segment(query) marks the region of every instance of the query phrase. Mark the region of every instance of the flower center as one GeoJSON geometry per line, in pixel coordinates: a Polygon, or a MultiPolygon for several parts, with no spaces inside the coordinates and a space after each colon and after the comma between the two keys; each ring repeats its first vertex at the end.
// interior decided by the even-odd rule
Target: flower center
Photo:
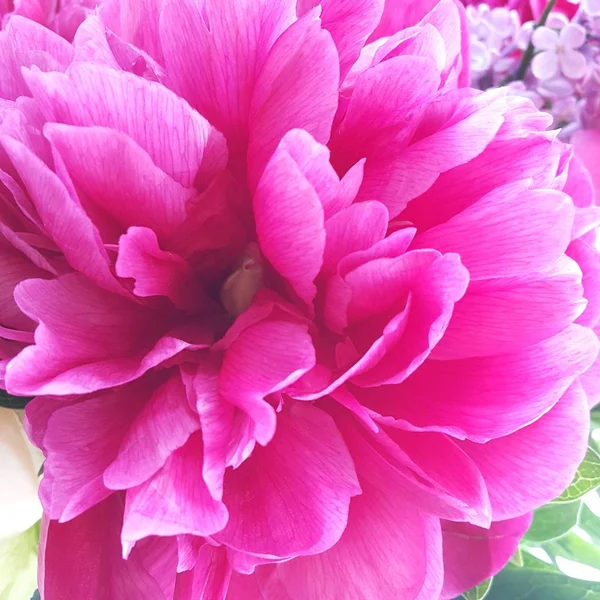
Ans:
{"type": "Polygon", "coordinates": [[[251,243],[246,246],[239,266],[226,280],[221,287],[220,296],[221,301],[225,309],[231,316],[236,317],[243,312],[249,307],[256,292],[263,287],[263,273],[262,260],[257,243],[251,243]]]}

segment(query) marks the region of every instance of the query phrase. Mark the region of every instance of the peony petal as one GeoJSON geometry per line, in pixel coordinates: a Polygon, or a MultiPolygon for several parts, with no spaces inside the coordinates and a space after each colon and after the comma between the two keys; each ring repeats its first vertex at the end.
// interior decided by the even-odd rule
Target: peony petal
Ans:
{"type": "Polygon", "coordinates": [[[232,573],[230,565],[228,563],[225,548],[215,548],[205,543],[200,550],[197,564],[193,571],[183,573],[178,575],[175,593],[173,600],[196,600],[201,597],[210,600],[224,600],[229,597],[227,590],[232,573]]]}
{"type": "Polygon", "coordinates": [[[255,187],[269,158],[285,133],[295,128],[306,129],[320,144],[328,141],[338,102],[339,74],[338,54],[329,33],[323,30],[315,12],[311,11],[288,28],[274,44],[257,79],[251,101],[249,122],[250,134],[247,158],[248,162],[248,177],[251,188],[255,187]]]}
{"type": "Polygon", "coordinates": [[[350,498],[360,493],[351,458],[332,419],[320,409],[305,403],[292,403],[278,415],[277,433],[267,448],[257,448],[250,459],[228,474],[225,483],[224,502],[229,507],[230,518],[226,528],[213,537],[232,548],[246,552],[283,558],[322,552],[337,542],[346,525],[350,498]]]}
{"type": "Polygon", "coordinates": [[[118,255],[115,266],[116,273],[121,277],[134,279],[134,286],[133,293],[137,296],[141,297],[164,296],[170,299],[176,307],[185,310],[194,310],[209,302],[189,264],[179,256],[171,252],[167,252],[160,248],[155,232],[145,227],[130,227],[125,235],[120,237],[118,255]]]}
{"type": "Polygon", "coordinates": [[[581,269],[575,261],[563,256],[550,270],[516,278],[502,278],[472,283],[465,295],[455,306],[449,326],[432,354],[437,359],[455,359],[513,353],[557,334],[576,320],[586,308],[581,269]]]}
{"type": "Polygon", "coordinates": [[[254,209],[258,242],[264,255],[281,275],[288,281],[298,296],[311,307],[316,293],[314,280],[321,269],[325,244],[325,235],[323,208],[315,190],[301,170],[300,166],[284,148],[280,147],[271,158],[261,178],[254,196],[254,209]]]}
{"type": "Polygon", "coordinates": [[[467,438],[480,443],[511,433],[531,423],[551,408],[580,374],[585,372],[594,361],[598,351],[598,342],[595,335],[588,329],[575,324],[553,337],[518,353],[452,361],[428,360],[408,379],[399,386],[369,390],[369,394],[359,397],[361,403],[383,415],[388,415],[402,421],[395,424],[410,430],[442,431],[461,439],[467,438]],[[416,404],[413,398],[420,398],[416,404]]]}
{"type": "Polygon", "coordinates": [[[31,199],[49,236],[62,251],[70,265],[99,285],[117,293],[124,293],[123,289],[109,269],[107,253],[103,247],[98,231],[90,219],[71,197],[59,178],[38,158],[22,144],[6,137],[1,141],[25,185],[31,199]]]}
{"type": "Polygon", "coordinates": [[[192,434],[201,427],[197,417],[189,407],[185,390],[179,373],[173,375],[153,391],[150,398],[129,428],[120,446],[118,454],[104,472],[104,484],[111,489],[126,489],[141,484],[155,474],[166,462],[173,452],[184,445],[192,434]]]}
{"type": "Polygon", "coordinates": [[[402,478],[385,462],[374,453],[352,452],[359,474],[362,494],[352,500],[347,526],[340,540],[333,548],[319,555],[296,559],[277,566],[275,574],[292,600],[320,600],[324,598],[335,598],[339,600],[354,600],[358,598],[375,598],[383,600],[395,600],[399,598],[418,598],[423,600],[437,597],[441,588],[443,573],[441,562],[441,534],[439,520],[419,512],[406,496],[402,478]],[[382,556],[394,556],[394,561],[381,561],[382,556]]]}
{"type": "Polygon", "coordinates": [[[48,120],[68,125],[109,127],[127,135],[147,152],[157,166],[184,186],[190,187],[197,181],[204,186],[224,167],[227,160],[227,152],[224,139],[209,123],[183,100],[163,86],[143,79],[131,73],[120,72],[106,66],[87,63],[75,63],[69,70],[68,75],[30,71],[25,74],[28,85],[48,120]]]}
{"type": "Polygon", "coordinates": [[[29,96],[27,86],[23,79],[21,68],[34,66],[45,71],[64,71],[73,58],[73,48],[67,41],[47,28],[27,18],[17,15],[13,15],[6,26],[0,34],[0,70],[3,74],[0,83],[0,98],[11,100],[15,100],[20,96],[29,96]]]}
{"type": "Polygon", "coordinates": [[[453,598],[483,582],[500,571],[508,562],[517,550],[519,542],[531,523],[532,515],[528,514],[508,520],[494,522],[489,529],[483,529],[469,524],[442,521],[444,557],[444,585],[441,598],[453,598]]]}
{"type": "Polygon", "coordinates": [[[386,237],[389,217],[388,212],[384,205],[374,201],[355,204],[341,210],[325,222],[326,242],[324,251],[322,271],[326,273],[333,272],[342,258],[352,253],[368,249],[386,237]]]}
{"type": "MultiPolygon", "coordinates": [[[[53,148],[65,169],[65,185],[72,184],[82,204],[98,223],[108,221],[106,229],[124,232],[129,225],[144,226],[154,230],[159,237],[165,237],[174,232],[186,218],[186,204],[194,192],[186,189],[155,166],[150,157],[129,137],[115,130],[101,127],[79,127],[51,124],[45,127],[44,131],[53,148]]],[[[115,240],[105,239],[107,243],[115,240]]]]}
{"type": "Polygon", "coordinates": [[[197,467],[202,455],[202,437],[199,432],[192,435],[185,445],[173,452],[159,471],[144,483],[127,491],[122,537],[125,555],[137,541],[153,535],[168,536],[183,534],[205,536],[214,534],[225,527],[228,517],[227,510],[223,504],[212,499],[197,467]]]}
{"type": "MultiPolygon", "coordinates": [[[[153,367],[172,357],[192,344],[175,337],[162,337],[162,327],[168,327],[169,314],[163,314],[160,322],[156,322],[155,312],[116,295],[105,292],[77,274],[70,274],[51,281],[35,279],[21,283],[14,294],[22,311],[39,323],[36,332],[36,344],[25,348],[7,367],[7,384],[17,395],[86,393],[122,384],[135,379],[153,367]]],[[[203,347],[208,341],[195,342],[203,347]]]]}
{"type": "Polygon", "coordinates": [[[219,377],[219,391],[224,398],[248,414],[254,420],[254,435],[259,444],[265,445],[270,441],[275,431],[275,411],[265,399],[268,395],[281,390],[294,382],[315,365],[315,352],[306,325],[291,321],[265,320],[246,329],[231,345],[225,353],[219,377]]]}
{"type": "Polygon", "coordinates": [[[597,200],[600,197],[600,169],[597,168],[597,158],[600,147],[600,132],[596,130],[579,130],[573,135],[572,142],[577,157],[587,169],[591,178],[597,200]]]}
{"type": "Polygon", "coordinates": [[[295,18],[294,4],[288,0],[241,0],[223,3],[218,0],[205,0],[202,11],[194,0],[168,0],[164,3],[160,26],[160,35],[167,69],[173,87],[220,131],[225,134],[232,154],[238,156],[244,153],[248,138],[250,103],[257,79],[276,40],[295,18]]]}
{"type": "Polygon", "coordinates": [[[533,510],[557,497],[571,482],[579,465],[585,456],[589,431],[589,417],[587,409],[587,397],[577,382],[567,390],[555,406],[534,423],[507,436],[482,444],[475,444],[469,441],[459,442],[460,446],[467,452],[481,471],[489,491],[492,508],[492,519],[499,520],[513,518],[533,510]]]}
{"type": "Polygon", "coordinates": [[[582,271],[583,275],[583,289],[584,295],[587,301],[587,306],[576,322],[594,328],[600,320],[600,253],[589,244],[582,240],[575,240],[570,245],[567,253],[572,259],[576,260],[582,271]]]}
{"type": "Polygon", "coordinates": [[[571,199],[561,192],[550,190],[528,190],[524,184],[517,183],[501,187],[486,196],[445,223],[416,236],[412,246],[416,248],[435,248],[442,252],[457,252],[468,269],[472,280],[500,277],[522,276],[551,267],[565,251],[569,243],[574,216],[574,211],[571,199]]]}
{"type": "Polygon", "coordinates": [[[41,486],[41,494],[44,499],[45,511],[49,518],[67,521],[78,516],[110,496],[113,492],[105,486],[103,479],[104,471],[117,456],[122,441],[150,392],[147,382],[142,381],[122,388],[98,393],[73,404],[65,406],[58,401],[50,399],[45,400],[54,404],[54,411],[48,420],[47,429],[43,439],[44,448],[47,459],[41,486]]]}
{"type": "Polygon", "coordinates": [[[150,598],[158,600],[167,600],[155,579],[143,565],[143,554],[135,549],[127,561],[121,558],[119,538],[123,507],[121,498],[115,494],[70,522],[61,524],[54,521],[46,521],[42,528],[40,547],[40,559],[39,588],[45,600],[59,600],[90,597],[106,600],[110,598],[150,598]]]}

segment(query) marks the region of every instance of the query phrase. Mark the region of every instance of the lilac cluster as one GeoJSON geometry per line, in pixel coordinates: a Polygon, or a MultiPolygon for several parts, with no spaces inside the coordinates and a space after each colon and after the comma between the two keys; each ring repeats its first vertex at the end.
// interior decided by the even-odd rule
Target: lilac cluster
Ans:
{"type": "Polygon", "coordinates": [[[537,107],[553,115],[553,127],[561,129],[561,137],[567,141],[580,128],[600,128],[600,0],[577,0],[578,9],[571,19],[560,12],[551,12],[543,24],[532,21],[522,23],[517,11],[503,7],[492,8],[485,4],[466,7],[471,37],[471,61],[473,85],[482,89],[506,85],[514,94],[530,98],[537,107]],[[531,43],[533,54],[526,52],[531,43]]]}

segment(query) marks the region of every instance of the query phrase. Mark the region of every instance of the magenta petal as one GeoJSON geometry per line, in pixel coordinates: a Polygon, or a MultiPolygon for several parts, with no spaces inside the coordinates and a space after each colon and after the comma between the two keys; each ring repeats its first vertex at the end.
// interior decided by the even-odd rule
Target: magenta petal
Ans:
{"type": "Polygon", "coordinates": [[[49,418],[43,442],[47,459],[42,482],[42,494],[45,499],[45,510],[49,517],[66,521],[76,517],[109,496],[113,492],[104,485],[103,478],[104,471],[116,456],[125,434],[141,408],[146,393],[145,384],[131,386],[97,394],[77,403],[64,406],[57,400],[47,399],[46,402],[55,404],[53,415],[49,418]]]}
{"type": "Polygon", "coordinates": [[[254,422],[254,437],[259,444],[266,445],[275,433],[276,417],[274,409],[264,398],[268,395],[281,390],[293,383],[315,365],[315,352],[306,325],[293,322],[265,320],[245,330],[232,344],[225,354],[219,377],[219,391],[224,398],[248,414],[254,422]]]}
{"type": "MultiPolygon", "coordinates": [[[[326,143],[330,136],[331,128],[338,102],[339,74],[338,54],[329,33],[323,30],[315,12],[311,11],[289,27],[274,44],[256,81],[250,108],[250,134],[248,152],[248,177],[251,188],[255,186],[269,158],[286,132],[296,128],[307,130],[319,143],[326,143]]],[[[274,3],[286,5],[291,4],[286,1],[274,3]]]]}
{"type": "Polygon", "coordinates": [[[526,184],[521,182],[498,188],[447,222],[416,236],[414,242],[415,248],[435,248],[443,252],[455,252],[459,253],[473,280],[500,277],[520,276],[550,268],[568,247],[574,216],[572,200],[563,193],[550,190],[528,190],[526,184]]]}
{"type": "Polygon", "coordinates": [[[177,308],[192,310],[201,306],[207,300],[189,264],[179,256],[171,252],[167,252],[160,248],[155,232],[150,229],[142,227],[130,227],[125,235],[121,236],[119,243],[119,251],[115,267],[117,274],[124,278],[131,278],[135,281],[134,286],[134,294],[140,297],[165,296],[169,298],[177,308]]]}
{"type": "Polygon", "coordinates": [[[127,491],[122,537],[125,553],[138,541],[152,535],[167,536],[186,534],[202,536],[212,535],[225,527],[228,517],[226,506],[211,497],[199,471],[195,469],[202,456],[202,441],[201,432],[192,435],[186,444],[172,453],[162,468],[146,482],[127,491]]]}
{"type": "Polygon", "coordinates": [[[260,180],[253,200],[255,213],[257,237],[262,252],[280,274],[287,279],[294,290],[302,300],[311,305],[316,293],[314,281],[322,266],[325,238],[323,207],[315,189],[303,173],[300,166],[282,145],[275,152],[269,161],[260,180]]]}
{"type": "Polygon", "coordinates": [[[60,180],[44,163],[22,144],[8,138],[3,138],[2,143],[24,183],[32,201],[49,236],[62,251],[70,265],[106,289],[123,293],[121,286],[109,269],[108,258],[96,227],[82,209],[69,195],[67,190],[60,180]]]}
{"type": "Polygon", "coordinates": [[[175,374],[156,389],[129,429],[122,442],[117,456],[104,473],[104,484],[111,489],[124,489],[141,484],[153,475],[162,467],[173,452],[185,444],[191,434],[201,428],[197,417],[189,407],[185,390],[179,374],[175,374]]]}
{"type": "Polygon", "coordinates": [[[351,253],[368,249],[386,237],[389,218],[388,212],[384,205],[378,202],[372,201],[354,204],[339,211],[325,222],[326,240],[323,261],[323,272],[333,272],[342,258],[351,253]]]}
{"type": "Polygon", "coordinates": [[[321,4],[323,8],[322,19],[323,27],[330,32],[337,47],[340,58],[340,79],[343,80],[353,64],[358,58],[361,49],[368,38],[380,21],[385,3],[385,0],[324,0],[321,4]]]}
{"type": "Polygon", "coordinates": [[[232,573],[231,568],[228,563],[225,549],[213,547],[205,543],[200,550],[197,563],[193,571],[182,573],[177,576],[177,582],[173,600],[196,600],[200,598],[208,600],[222,600],[229,599],[228,588],[232,573]]]}
{"type": "Polygon", "coordinates": [[[598,341],[594,333],[588,329],[577,325],[573,325],[551,338],[517,353],[451,361],[428,360],[414,374],[400,385],[372,389],[362,402],[380,414],[400,419],[403,427],[445,432],[459,438],[483,442],[512,433],[537,419],[554,405],[577,377],[589,368],[598,354],[598,341]],[[416,396],[420,399],[418,404],[413,401],[416,396]]]}
{"type": "Polygon", "coordinates": [[[579,383],[575,383],[565,393],[557,404],[536,422],[507,436],[482,444],[476,444],[466,441],[459,444],[471,457],[482,473],[489,491],[492,508],[492,516],[494,520],[513,518],[538,507],[557,497],[571,482],[580,463],[585,456],[589,429],[589,416],[587,410],[587,398],[579,383]]]}
{"type": "Polygon", "coordinates": [[[248,137],[248,123],[251,99],[257,78],[275,41],[295,19],[293,2],[273,0],[242,0],[224,3],[219,0],[205,0],[202,11],[193,0],[169,0],[164,3],[160,25],[160,35],[167,69],[174,88],[226,136],[232,154],[244,153],[248,137]]]}
{"type": "Polygon", "coordinates": [[[213,537],[232,548],[246,552],[283,558],[322,552],[338,541],[346,525],[350,499],[360,493],[351,457],[331,417],[316,407],[303,403],[293,403],[278,415],[277,432],[267,448],[257,448],[250,458],[237,469],[228,473],[225,482],[224,501],[229,510],[230,517],[226,529],[213,537]]]}
{"type": "MultiPolygon", "coordinates": [[[[548,270],[517,278],[500,278],[472,283],[464,297],[455,305],[452,319],[444,335],[432,355],[439,359],[455,359],[511,353],[540,342],[560,332],[581,316],[586,306],[580,265],[564,255],[548,270]]],[[[590,294],[595,294],[595,287],[591,285],[590,294]]]]}
{"type": "Polygon", "coordinates": [[[449,521],[442,521],[444,560],[444,585],[441,598],[446,599],[453,598],[481,583],[498,572],[505,566],[515,553],[522,537],[531,524],[532,514],[527,514],[512,519],[493,522],[488,530],[464,523],[456,523],[449,521]]]}
{"type": "Polygon", "coordinates": [[[227,162],[227,152],[224,139],[201,115],[196,112],[183,100],[163,86],[128,73],[117,71],[102,65],[87,63],[75,63],[69,70],[68,75],[57,73],[46,74],[31,71],[26,74],[28,86],[49,121],[58,122],[68,125],[109,127],[125,134],[145,150],[159,168],[183,185],[189,187],[198,179],[205,186],[227,162]],[[148,127],[147,115],[153,115],[152,127],[148,127]]]}
{"type": "Polygon", "coordinates": [[[325,598],[340,600],[354,600],[358,598],[376,598],[380,600],[396,600],[400,598],[416,598],[429,600],[438,596],[442,584],[441,543],[440,520],[420,512],[407,498],[402,478],[383,460],[373,453],[354,455],[363,493],[352,500],[347,526],[339,542],[327,552],[281,564],[276,568],[276,575],[292,600],[321,600],[325,598]],[[382,556],[392,556],[394,560],[382,560],[382,556]]]}
{"type": "Polygon", "coordinates": [[[583,289],[584,295],[587,301],[587,306],[577,320],[577,323],[591,327],[595,327],[600,320],[600,253],[594,247],[582,240],[574,240],[569,247],[567,254],[575,260],[576,260],[582,271],[583,275],[583,289]]]}
{"type": "Polygon", "coordinates": [[[129,137],[113,129],[98,127],[78,127],[50,124],[43,129],[65,169],[65,183],[71,182],[84,207],[101,222],[104,214],[123,230],[132,225],[144,226],[154,230],[159,237],[168,235],[176,230],[186,218],[186,204],[193,194],[157,167],[149,155],[129,137]]]}
{"type": "Polygon", "coordinates": [[[167,600],[158,583],[143,564],[143,552],[135,550],[126,561],[121,558],[119,532],[121,527],[123,506],[119,495],[114,495],[70,522],[61,524],[54,521],[46,521],[43,527],[40,546],[40,560],[39,587],[44,600],[60,600],[90,597],[101,599],[124,598],[150,598],[158,600],[167,600]]]}
{"type": "Polygon", "coordinates": [[[17,301],[22,311],[39,323],[35,335],[36,344],[25,348],[7,367],[7,384],[14,393],[24,395],[85,393],[129,382],[188,347],[190,343],[177,338],[162,335],[162,328],[168,326],[166,314],[158,324],[152,310],[100,289],[78,274],[69,274],[51,281],[35,279],[22,282],[15,292],[17,301]]]}

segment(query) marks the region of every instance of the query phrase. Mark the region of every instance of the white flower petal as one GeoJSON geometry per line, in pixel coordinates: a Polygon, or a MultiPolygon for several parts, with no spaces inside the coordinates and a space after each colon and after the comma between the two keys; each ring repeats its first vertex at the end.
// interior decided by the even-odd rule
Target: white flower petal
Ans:
{"type": "Polygon", "coordinates": [[[539,50],[554,50],[558,46],[560,39],[557,32],[547,27],[543,26],[534,30],[532,37],[532,42],[535,48],[539,50]]]}
{"type": "Polygon", "coordinates": [[[560,37],[560,43],[567,49],[576,49],[582,46],[586,40],[586,30],[581,26],[576,24],[570,23],[561,30],[560,37]]]}
{"type": "Polygon", "coordinates": [[[556,52],[552,50],[538,53],[533,59],[531,67],[532,72],[535,77],[541,80],[549,79],[555,76],[558,71],[558,58],[556,52]]]}
{"type": "Polygon", "coordinates": [[[564,75],[572,79],[580,79],[587,73],[587,62],[583,54],[575,50],[566,50],[558,55],[561,70],[564,75]]]}

